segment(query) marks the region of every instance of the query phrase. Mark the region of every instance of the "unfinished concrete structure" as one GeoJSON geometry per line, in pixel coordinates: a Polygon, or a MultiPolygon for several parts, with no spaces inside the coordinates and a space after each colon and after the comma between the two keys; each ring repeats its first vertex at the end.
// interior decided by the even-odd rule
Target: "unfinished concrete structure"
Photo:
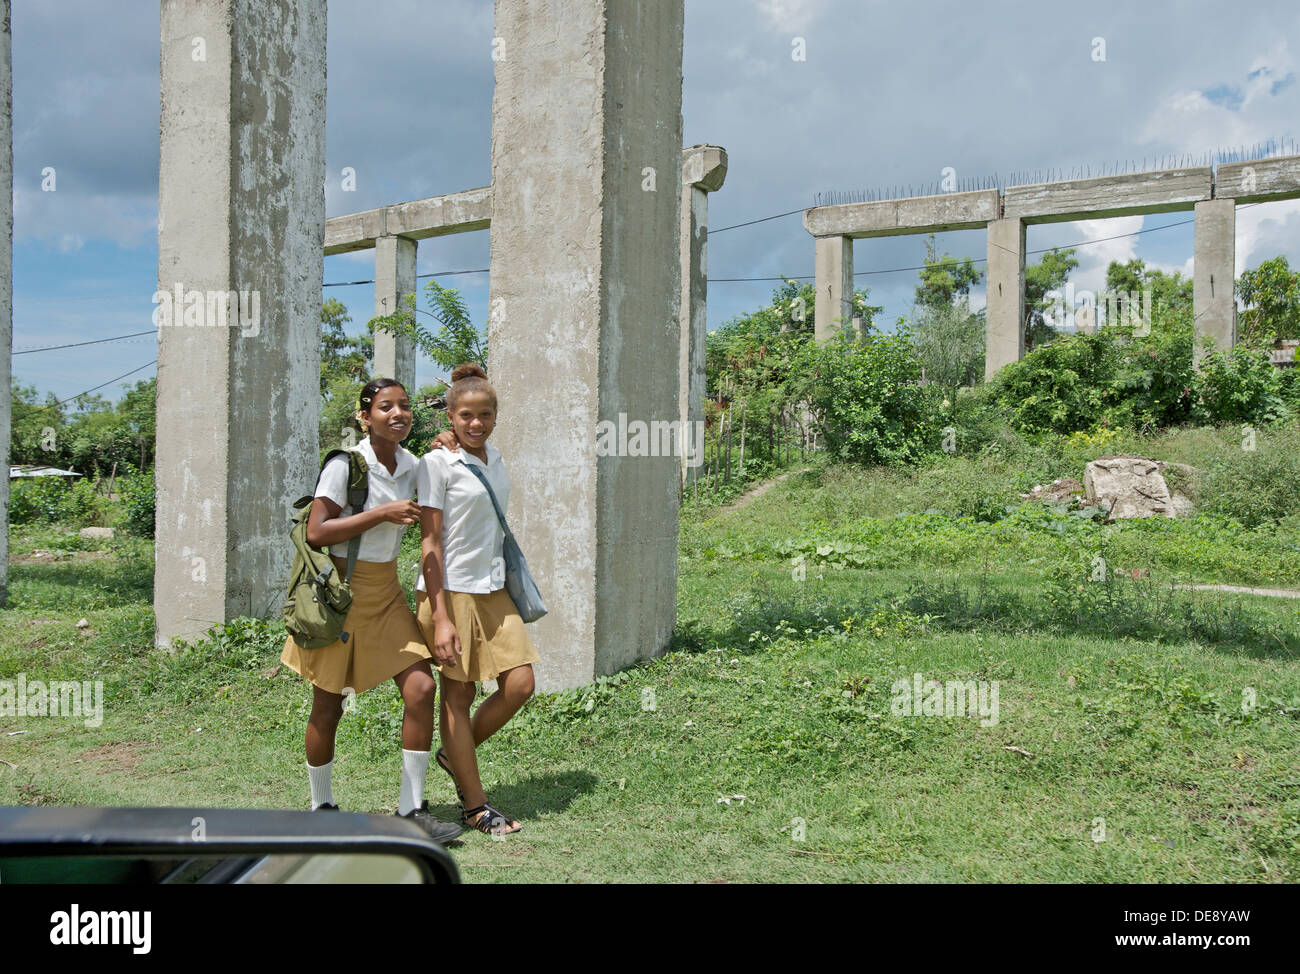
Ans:
{"type": "Polygon", "coordinates": [[[680,230],[680,272],[681,278],[679,380],[679,415],[681,435],[679,446],[682,483],[693,483],[700,467],[700,458],[687,456],[686,452],[693,443],[695,424],[704,421],[703,401],[706,393],[705,348],[707,329],[707,266],[708,194],[721,188],[727,173],[727,154],[720,146],[696,145],[683,149],[680,230]]]}
{"type": "MultiPolygon", "coordinates": [[[[330,255],[373,248],[375,252],[375,316],[391,315],[405,296],[416,292],[417,241],[431,237],[488,229],[491,223],[491,187],[485,187],[327,218],[324,253],[330,255]]],[[[707,262],[708,194],[721,188],[727,172],[726,150],[716,145],[695,145],[682,149],[682,174],[680,244],[680,292],[679,417],[683,430],[692,429],[695,422],[702,422],[705,391],[705,338],[707,326],[707,262]]],[[[373,375],[393,376],[409,388],[415,388],[414,346],[408,337],[396,337],[381,331],[376,333],[373,375]]],[[[697,468],[682,462],[682,477],[689,482],[697,468]]],[[[691,440],[683,435],[681,446],[689,446],[691,440]]]]}
{"type": "Polygon", "coordinates": [[[8,604],[9,475],[11,427],[12,355],[12,259],[13,247],[12,113],[11,0],[0,0],[0,15],[3,19],[0,29],[0,195],[0,231],[3,235],[3,244],[0,248],[0,347],[3,351],[3,362],[0,366],[0,457],[3,461],[0,467],[5,474],[0,485],[0,575],[0,608],[8,604]]]}
{"type": "MultiPolygon", "coordinates": [[[[501,419],[494,440],[508,458],[514,487],[508,514],[552,611],[531,630],[544,660],[537,670],[541,690],[577,685],[666,648],[675,622],[677,462],[676,456],[598,456],[594,445],[599,420],[677,418],[682,296],[680,282],[682,0],[640,6],[620,0],[496,0],[492,188],[323,219],[325,0],[167,0],[163,7],[159,289],[262,291],[261,335],[246,338],[230,329],[164,329],[160,338],[156,608],[159,645],[233,616],[277,612],[288,561],[284,539],[288,505],[315,476],[321,255],[372,246],[377,251],[376,311],[387,315],[415,286],[415,240],[492,225],[489,338],[501,419]],[[209,71],[190,64],[191,40],[205,37],[209,71]]],[[[376,369],[414,383],[412,349],[376,342],[376,369]]]]}
{"type": "Polygon", "coordinates": [[[834,333],[838,319],[849,321],[853,279],[852,238],[986,227],[987,232],[986,379],[1024,355],[1025,309],[1025,229],[1027,225],[1193,210],[1195,237],[1193,310],[1198,347],[1201,336],[1210,336],[1219,348],[1228,348],[1236,341],[1235,270],[1235,206],[1239,203],[1300,198],[1300,155],[1219,165],[1217,172],[1206,166],[1007,187],[1004,191],[992,190],[814,207],[804,213],[804,227],[815,237],[817,302],[815,311],[817,339],[822,340],[834,333]]]}
{"type": "Polygon", "coordinates": [[[156,532],[155,592],[156,640],[161,646],[239,615],[274,616],[281,609],[289,561],[285,542],[288,506],[316,476],[322,236],[324,231],[326,0],[167,0],[161,8],[161,137],[159,183],[159,292],[186,294],[186,306],[159,323],[157,382],[156,532]],[[231,290],[239,294],[238,312],[256,327],[231,327],[237,311],[220,300],[231,290]]]}

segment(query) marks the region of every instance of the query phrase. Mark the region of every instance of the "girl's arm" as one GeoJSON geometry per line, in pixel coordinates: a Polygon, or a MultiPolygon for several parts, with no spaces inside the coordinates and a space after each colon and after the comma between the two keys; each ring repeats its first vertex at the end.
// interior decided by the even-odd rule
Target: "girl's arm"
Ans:
{"type": "Polygon", "coordinates": [[[419,508],[413,500],[394,501],[344,517],[338,517],[343,508],[328,497],[319,496],[314,499],[305,533],[308,544],[318,547],[341,544],[377,525],[388,522],[404,525],[414,524],[419,516],[419,508]]]}
{"type": "Polygon", "coordinates": [[[442,543],[443,511],[437,508],[420,507],[421,539],[421,567],[427,592],[432,608],[435,632],[435,644],[432,648],[435,659],[440,665],[457,666],[457,657],[462,653],[458,635],[447,610],[446,593],[443,586],[444,574],[444,555],[442,543]]]}

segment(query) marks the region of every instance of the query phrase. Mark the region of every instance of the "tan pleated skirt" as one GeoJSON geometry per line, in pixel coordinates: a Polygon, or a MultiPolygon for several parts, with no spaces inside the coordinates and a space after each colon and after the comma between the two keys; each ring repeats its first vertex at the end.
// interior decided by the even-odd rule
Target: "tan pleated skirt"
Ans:
{"type": "MultiPolygon", "coordinates": [[[[415,618],[411,612],[397,574],[397,564],[395,560],[382,563],[357,560],[350,584],[354,597],[343,626],[350,638],[316,649],[302,649],[288,636],[280,661],[323,690],[341,694],[346,687],[361,693],[395,676],[416,662],[433,659],[415,618]]],[[[346,569],[346,558],[332,557],[341,575],[346,569]]]]}
{"type": "MultiPolygon", "coordinates": [[[[462,653],[455,668],[436,664],[441,675],[463,682],[476,682],[495,679],[502,673],[517,666],[539,662],[540,658],[528,634],[524,623],[506,589],[488,593],[445,592],[449,616],[460,640],[462,653]]],[[[428,647],[432,649],[435,644],[432,604],[427,592],[417,592],[417,620],[428,647]]]]}

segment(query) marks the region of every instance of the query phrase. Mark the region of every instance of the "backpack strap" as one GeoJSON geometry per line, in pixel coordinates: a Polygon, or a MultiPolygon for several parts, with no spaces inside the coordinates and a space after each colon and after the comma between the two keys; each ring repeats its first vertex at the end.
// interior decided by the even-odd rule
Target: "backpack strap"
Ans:
{"type": "Polygon", "coordinates": [[[505,537],[513,537],[507,524],[503,513],[493,490],[482,471],[475,465],[469,464],[461,457],[456,461],[462,463],[483,485],[486,489],[504,533],[505,537]]]}

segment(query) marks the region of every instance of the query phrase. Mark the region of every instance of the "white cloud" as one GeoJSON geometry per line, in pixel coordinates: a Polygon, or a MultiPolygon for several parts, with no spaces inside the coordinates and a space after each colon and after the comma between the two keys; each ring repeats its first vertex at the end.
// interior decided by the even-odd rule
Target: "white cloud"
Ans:
{"type": "Polygon", "coordinates": [[[1071,224],[1083,243],[1076,251],[1075,256],[1079,261],[1079,266],[1071,275],[1070,279],[1077,291],[1086,289],[1099,293],[1105,289],[1107,268],[1113,260],[1124,263],[1136,256],[1138,236],[1124,236],[1142,229],[1145,217],[1139,215],[1089,221],[1079,221],[1071,224]],[[1091,241],[1103,241],[1095,244],[1091,241]]]}
{"type": "Polygon", "coordinates": [[[779,30],[798,30],[806,27],[824,11],[828,0],[756,0],[756,6],[771,26],[779,30]]]}

